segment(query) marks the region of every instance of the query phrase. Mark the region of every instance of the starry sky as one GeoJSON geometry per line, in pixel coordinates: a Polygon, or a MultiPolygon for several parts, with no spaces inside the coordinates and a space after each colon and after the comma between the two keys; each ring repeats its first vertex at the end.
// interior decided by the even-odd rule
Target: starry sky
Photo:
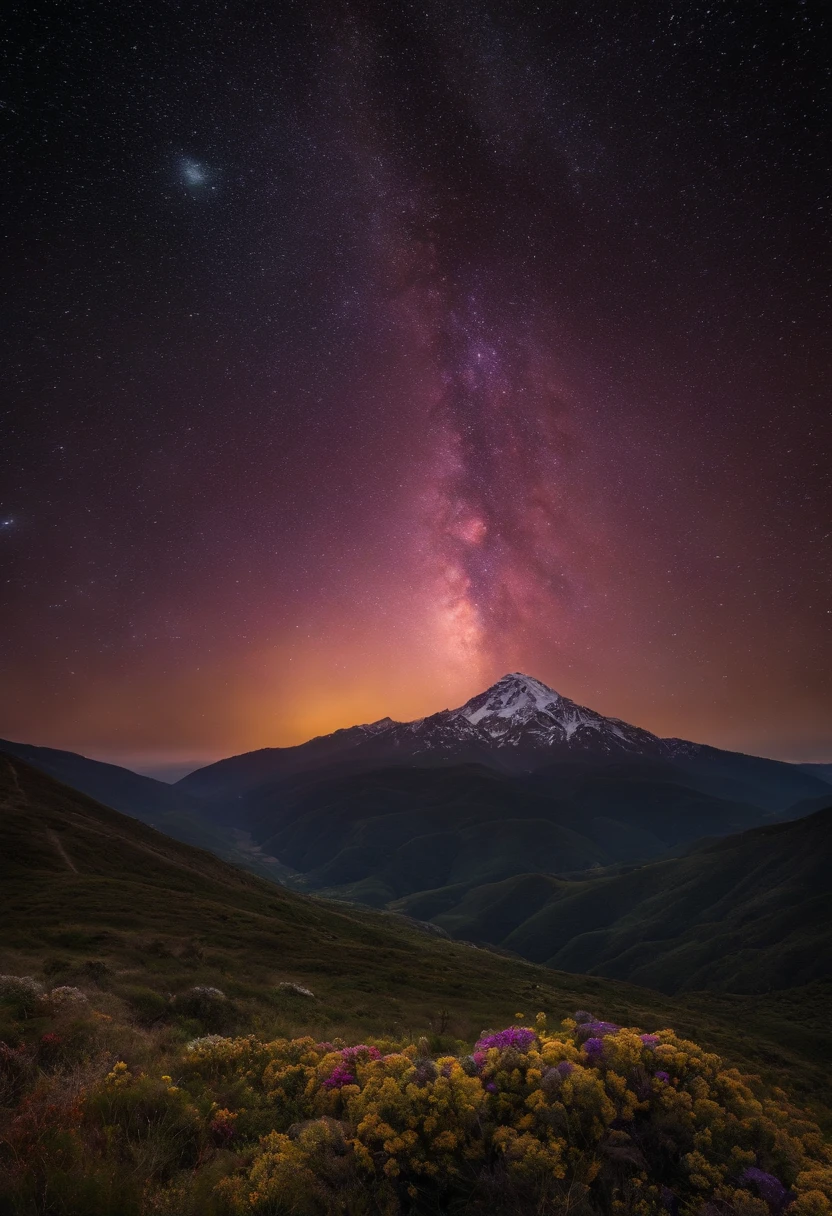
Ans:
{"type": "Polygon", "coordinates": [[[531,673],[577,701],[659,732],[794,760],[832,760],[832,634],[828,38],[820,7],[809,3],[536,4],[497,0],[317,0],[313,3],[92,0],[81,6],[33,1],[17,6],[3,33],[0,112],[5,153],[0,511],[0,735],[159,771],[383,717],[410,718],[460,703],[511,669],[531,673]]]}

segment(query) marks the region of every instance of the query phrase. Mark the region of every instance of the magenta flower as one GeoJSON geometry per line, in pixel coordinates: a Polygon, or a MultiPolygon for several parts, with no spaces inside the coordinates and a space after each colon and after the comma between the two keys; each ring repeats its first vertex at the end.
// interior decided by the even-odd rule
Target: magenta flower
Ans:
{"type": "Polygon", "coordinates": [[[377,1060],[381,1059],[381,1053],[377,1047],[373,1046],[360,1045],[344,1048],[341,1053],[343,1061],[352,1061],[360,1056],[365,1055],[371,1060],[377,1060]]]}
{"type": "Polygon", "coordinates": [[[528,1051],[537,1038],[536,1033],[529,1028],[513,1026],[501,1031],[482,1036],[476,1043],[477,1050],[474,1055],[475,1061],[480,1053],[492,1048],[503,1050],[512,1048],[522,1052],[528,1051]]]}
{"type": "Polygon", "coordinates": [[[340,1089],[348,1085],[352,1085],[356,1084],[356,1079],[354,1076],[344,1064],[339,1064],[323,1082],[324,1088],[331,1089],[340,1089]]]}

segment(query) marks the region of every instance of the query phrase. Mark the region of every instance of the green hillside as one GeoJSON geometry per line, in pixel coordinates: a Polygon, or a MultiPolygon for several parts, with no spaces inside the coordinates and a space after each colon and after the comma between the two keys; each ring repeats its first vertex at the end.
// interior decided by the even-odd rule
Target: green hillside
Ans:
{"type": "Polygon", "coordinates": [[[267,857],[248,840],[247,834],[214,824],[201,801],[183,789],[115,765],[99,761],[68,751],[0,740],[0,751],[18,758],[107,806],[144,822],[173,838],[212,852],[233,864],[280,881],[284,868],[273,858],[267,857]]]}
{"type": "Polygon", "coordinates": [[[672,993],[708,988],[739,992],[762,992],[828,978],[832,975],[832,807],[799,820],[763,827],[698,848],[690,854],[599,877],[583,876],[571,881],[533,873],[473,888],[458,887],[424,893],[398,902],[396,907],[414,916],[430,919],[457,937],[496,943],[549,966],[628,980],[672,993]]]}

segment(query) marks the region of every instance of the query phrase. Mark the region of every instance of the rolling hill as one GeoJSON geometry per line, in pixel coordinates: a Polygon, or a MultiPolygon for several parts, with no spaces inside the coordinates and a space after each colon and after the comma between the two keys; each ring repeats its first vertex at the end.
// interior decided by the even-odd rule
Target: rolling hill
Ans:
{"type": "Polygon", "coordinates": [[[709,988],[738,992],[763,992],[832,977],[832,805],[803,819],[758,828],[695,849],[686,856],[659,861],[620,873],[568,881],[536,873],[469,889],[463,886],[425,893],[399,901],[395,906],[414,916],[430,919],[456,936],[500,944],[538,962],[573,971],[626,979],[671,993],[709,988]]]}
{"type": "Polygon", "coordinates": [[[663,766],[657,772],[641,763],[606,766],[571,761],[540,775],[506,774],[478,764],[420,768],[396,767],[360,773],[306,775],[255,791],[240,803],[235,813],[264,852],[275,856],[296,872],[292,884],[377,906],[413,893],[456,884],[471,886],[536,870],[561,874],[654,857],[704,836],[731,833],[762,821],[761,808],[719,799],[671,781],[663,766]]]}

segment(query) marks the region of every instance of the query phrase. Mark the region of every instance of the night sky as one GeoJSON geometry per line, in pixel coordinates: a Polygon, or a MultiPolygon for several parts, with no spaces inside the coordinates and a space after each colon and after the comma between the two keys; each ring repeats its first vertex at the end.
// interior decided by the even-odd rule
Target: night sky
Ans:
{"type": "Polygon", "coordinates": [[[3,33],[0,114],[4,140],[0,672],[0,735],[146,767],[197,762],[389,715],[405,719],[460,703],[509,670],[527,671],[580,702],[656,731],[789,759],[832,760],[832,638],[828,30],[815,3],[520,4],[482,0],[51,4],[28,0],[3,33]]]}

